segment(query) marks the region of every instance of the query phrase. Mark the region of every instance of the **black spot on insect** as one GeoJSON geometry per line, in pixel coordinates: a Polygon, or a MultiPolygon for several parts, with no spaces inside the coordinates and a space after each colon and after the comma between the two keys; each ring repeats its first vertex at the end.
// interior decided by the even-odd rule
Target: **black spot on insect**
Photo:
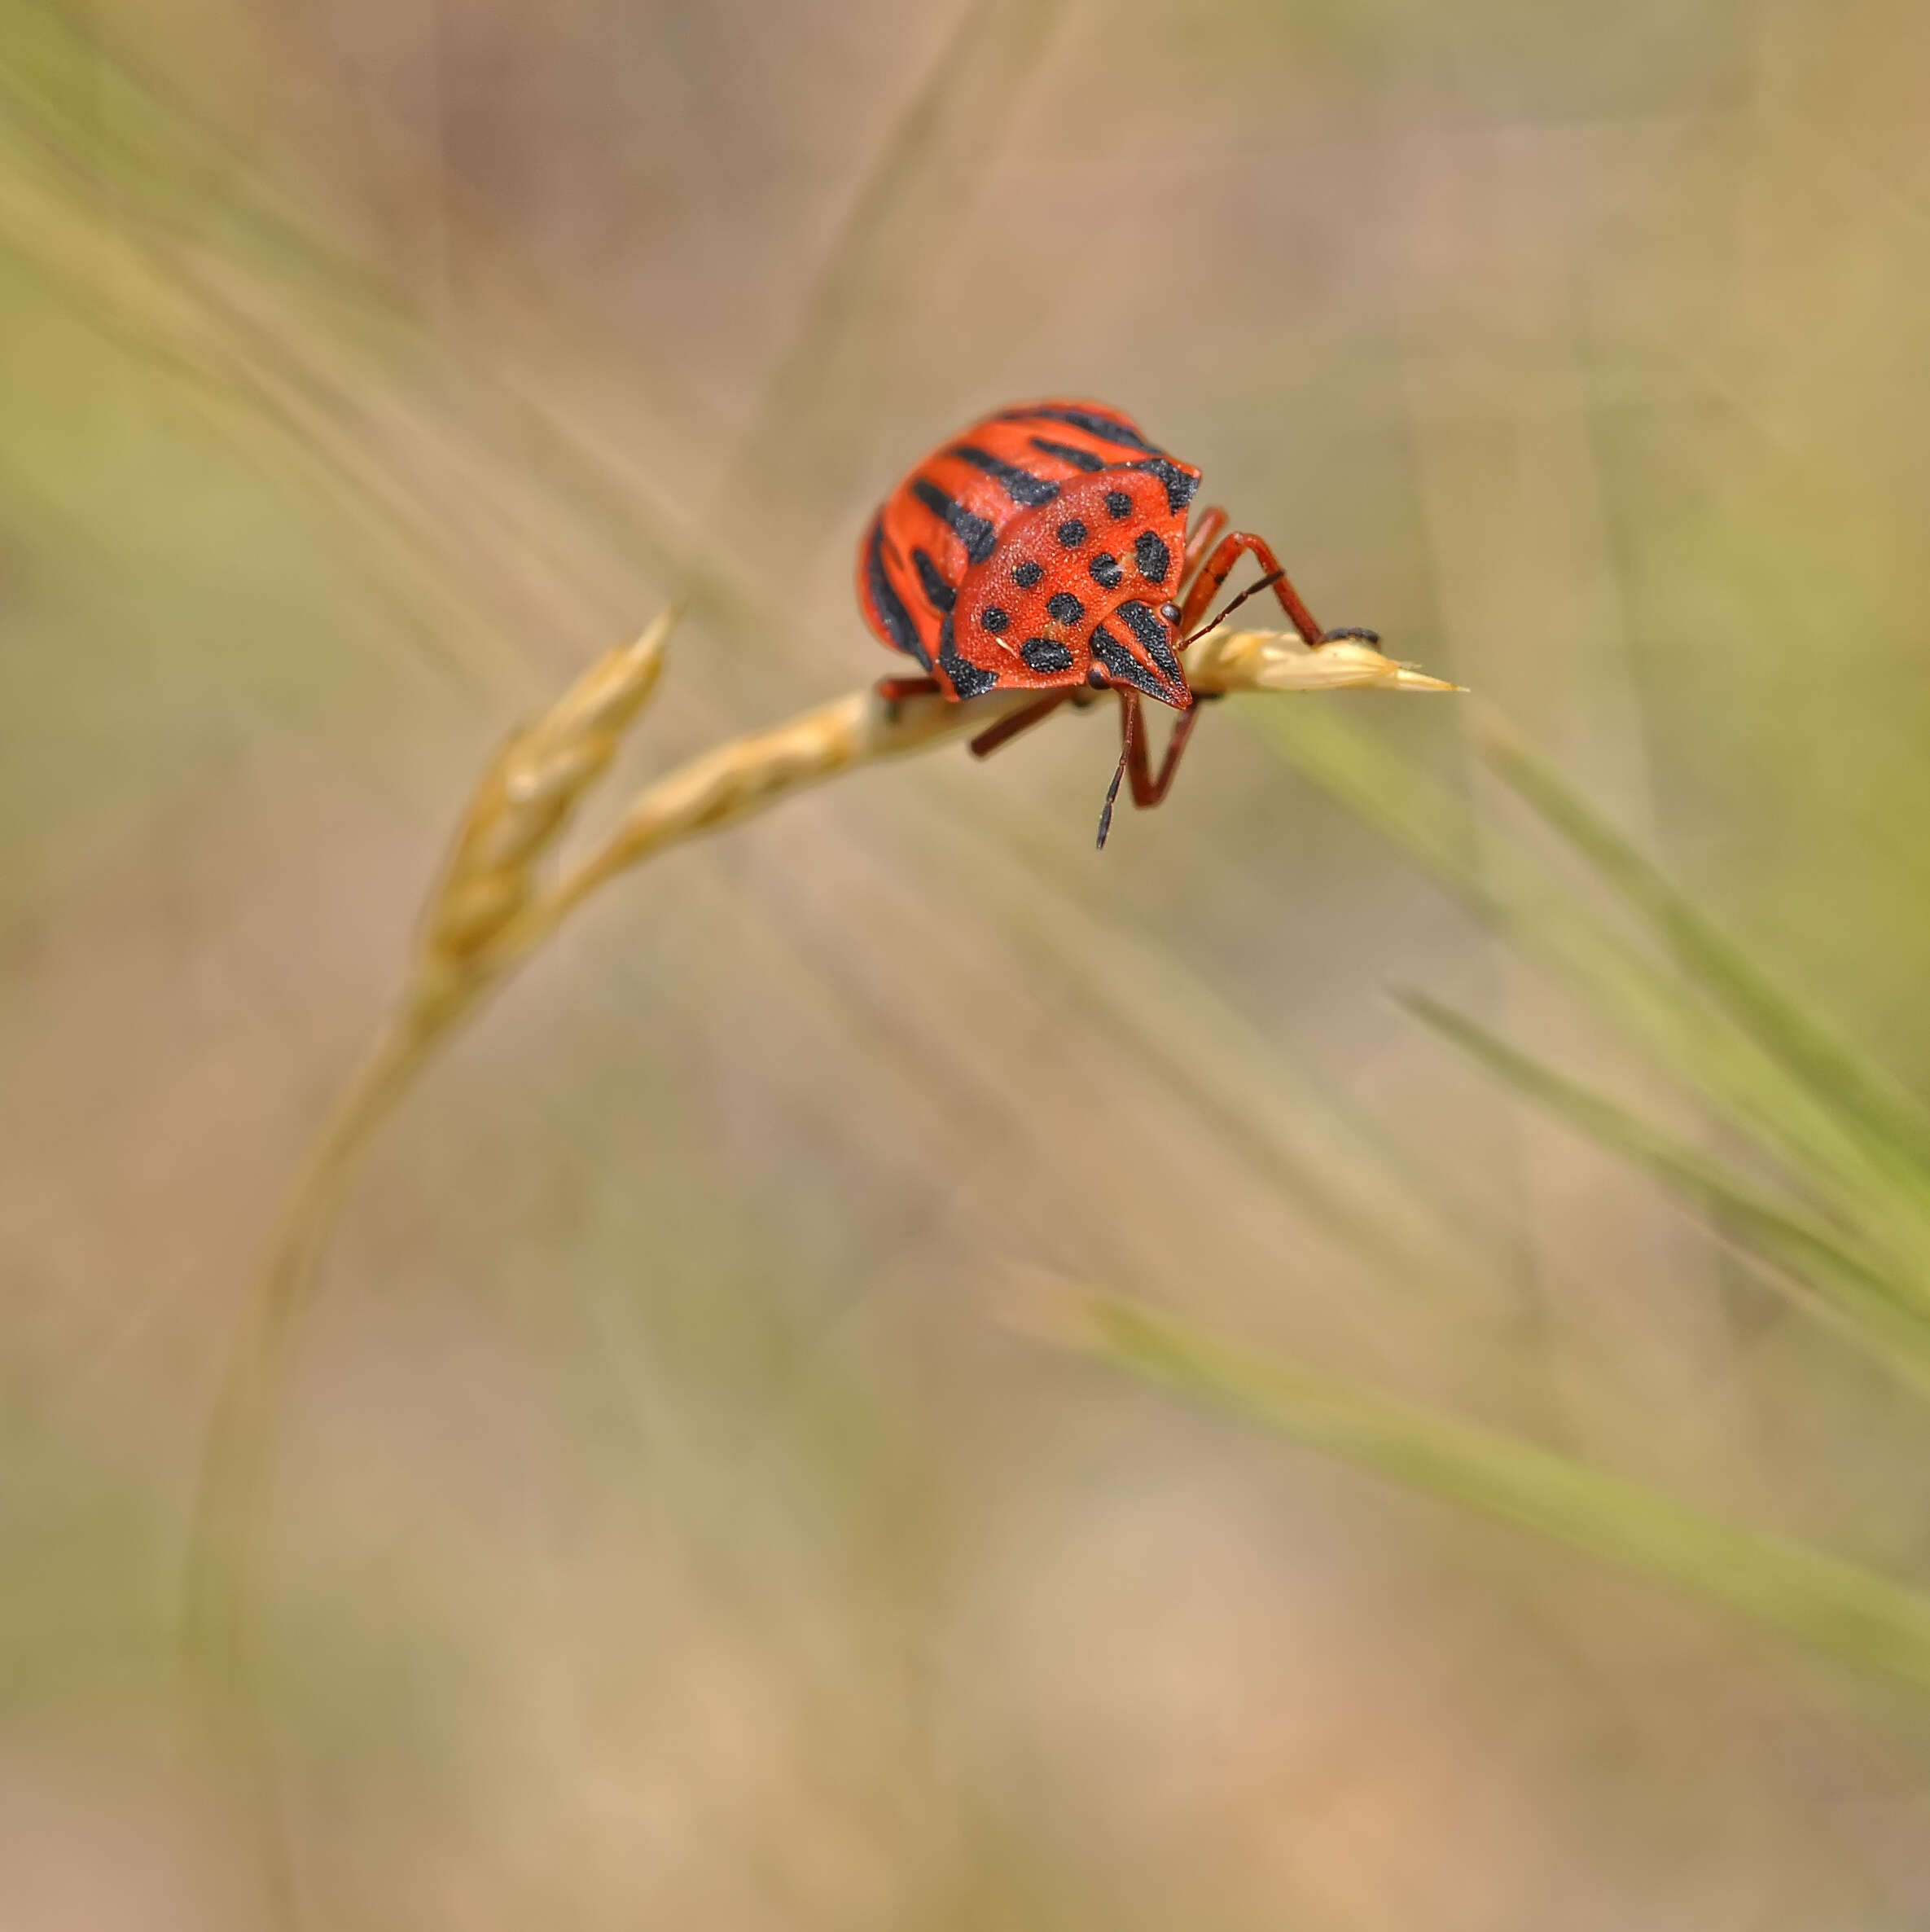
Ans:
{"type": "Polygon", "coordinates": [[[1046,637],[1034,637],[1026,641],[1020,648],[1020,656],[1028,666],[1036,672],[1045,674],[1062,672],[1071,668],[1074,661],[1072,652],[1062,643],[1046,637]]]}
{"type": "Polygon", "coordinates": [[[928,672],[932,662],[910,613],[885,570],[883,555],[883,525],[881,518],[873,525],[866,551],[866,582],[870,601],[895,647],[915,658],[928,672]]]}
{"type": "Polygon", "coordinates": [[[1153,674],[1103,622],[1094,627],[1090,641],[1093,655],[1103,666],[1113,681],[1129,684],[1164,702],[1169,696],[1169,688],[1156,681],[1153,674]]]}
{"type": "Polygon", "coordinates": [[[997,539],[994,525],[969,511],[924,477],[914,478],[910,487],[915,496],[951,528],[965,547],[969,560],[975,564],[983,563],[991,555],[997,539]]]}
{"type": "Polygon", "coordinates": [[[1052,621],[1062,626],[1071,626],[1077,623],[1084,614],[1084,606],[1077,597],[1065,591],[1053,594],[1047,602],[1046,610],[1052,621]]]}
{"type": "Polygon", "coordinates": [[[1142,577],[1151,582],[1161,583],[1165,581],[1171,567],[1170,552],[1167,545],[1156,533],[1149,530],[1141,533],[1134,542],[1134,555],[1138,570],[1142,577]]]}
{"type": "Polygon", "coordinates": [[[1103,589],[1111,590],[1117,588],[1124,580],[1124,572],[1116,556],[1108,552],[1103,552],[1092,559],[1089,565],[1090,573],[1103,589]]]}
{"type": "Polygon", "coordinates": [[[1015,503],[1023,507],[1035,507],[1054,500],[1059,494],[1060,485],[1011,463],[974,445],[958,445],[947,453],[969,463],[996,479],[1015,503]]]}
{"type": "Polygon", "coordinates": [[[942,656],[938,660],[939,666],[949,678],[958,698],[965,700],[983,694],[996,687],[999,681],[996,672],[972,665],[954,653],[950,658],[942,656]]]}
{"type": "Polygon", "coordinates": [[[1116,520],[1123,520],[1133,515],[1134,507],[1133,499],[1128,493],[1121,490],[1108,491],[1104,500],[1107,510],[1110,516],[1116,520]]]}
{"type": "Polygon", "coordinates": [[[1042,566],[1034,560],[1026,560],[1020,562],[1014,567],[1011,574],[1013,582],[1021,588],[1029,590],[1035,587],[1043,578],[1044,572],[1042,566]]]}
{"type": "Polygon", "coordinates": [[[980,612],[978,621],[985,630],[994,634],[1001,634],[1007,629],[1011,620],[1008,613],[1002,608],[996,606],[988,606],[980,612]]]}
{"type": "Polygon", "coordinates": [[[1096,472],[1108,467],[1103,459],[1091,452],[1072,445],[1040,437],[1033,437],[1029,440],[1032,447],[1046,454],[1070,463],[1082,471],[1096,472]]]}
{"type": "Polygon", "coordinates": [[[1108,687],[1110,681],[1104,670],[1095,664],[1089,667],[1086,679],[1087,685],[1094,689],[1103,690],[1108,687]]]}
{"type": "Polygon", "coordinates": [[[945,617],[940,634],[937,666],[951,683],[957,698],[966,700],[994,688],[998,683],[998,673],[971,664],[956,652],[951,616],[945,617]]]}
{"type": "Polygon", "coordinates": [[[1087,526],[1077,517],[1068,520],[1058,525],[1055,533],[1060,545],[1068,549],[1076,549],[1085,542],[1088,535],[1087,526]]]}
{"type": "Polygon", "coordinates": [[[1134,599],[1121,604],[1116,613],[1129,626],[1149,658],[1169,677],[1176,680],[1181,677],[1180,667],[1169,641],[1167,629],[1157,614],[1146,604],[1134,599]]]}
{"type": "Polygon", "coordinates": [[[1116,416],[1099,411],[1050,406],[1043,406],[1007,412],[998,419],[1002,421],[1048,421],[1064,424],[1102,441],[1156,454],[1160,453],[1130,424],[1116,416]]]}
{"type": "Polygon", "coordinates": [[[913,548],[911,556],[927,599],[935,610],[941,613],[950,611],[955,602],[955,589],[943,576],[928,554],[921,548],[913,548]]]}
{"type": "Polygon", "coordinates": [[[1177,604],[1168,602],[1160,606],[1160,613],[1170,623],[1176,626],[1180,622],[1182,613],[1181,608],[1177,604]]]}
{"type": "Polygon", "coordinates": [[[1165,486],[1169,510],[1177,514],[1189,507],[1198,489],[1199,479],[1163,454],[1156,454],[1127,466],[1156,476],[1165,486]]]}

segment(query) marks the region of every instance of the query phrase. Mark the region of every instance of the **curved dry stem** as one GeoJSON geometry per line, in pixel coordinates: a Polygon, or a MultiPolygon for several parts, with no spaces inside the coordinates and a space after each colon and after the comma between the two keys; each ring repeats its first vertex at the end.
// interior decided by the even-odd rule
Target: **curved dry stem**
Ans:
{"type": "Polygon", "coordinates": [[[450,1021],[403,1017],[379,1038],[343,1091],[295,1182],[251,1297],[222,1383],[191,1514],[186,1571],[183,1647],[213,1731],[234,1761],[239,1802],[257,1847],[270,1923],[293,1927],[300,1920],[294,1870],[255,1662],[249,1644],[275,1419],[300,1316],[315,1287],[320,1249],[361,1152],[416,1078],[450,1021]]]}
{"type": "Polygon", "coordinates": [[[446,1025],[401,1021],[377,1042],[339,1099],[295,1183],[252,1293],[220,1390],[191,1528],[185,1595],[186,1646],[205,1683],[228,1695],[248,1695],[248,1674],[243,1636],[252,1590],[252,1533],[265,1471],[264,1451],[294,1331],[316,1280],[315,1263],[328,1226],[351,1177],[356,1158],[423,1066],[446,1025]]]}
{"type": "MultiPolygon", "coordinates": [[[[655,686],[675,613],[594,663],[543,717],[514,734],[485,767],[423,912],[412,970],[393,1016],[337,1102],[292,1189],[252,1295],[219,1396],[190,1526],[184,1645],[213,1706],[237,1727],[259,1780],[269,1769],[249,1647],[272,1440],[300,1318],[313,1298],[325,1238],[362,1153],[455,1027],[599,887],[673,845],[742,821],[803,789],[869,763],[931,749],[982,730],[1035,695],[1015,692],[961,705],[930,696],[892,703],[867,687],[700,756],[642,790],[587,855],[545,885],[542,869],[655,686]]],[[[1349,640],[1311,652],[1292,634],[1245,631],[1209,634],[1188,654],[1189,681],[1200,695],[1366,688],[1457,690],[1349,640]]],[[[258,1795],[274,1868],[286,1868],[266,1787],[258,1795]]]]}

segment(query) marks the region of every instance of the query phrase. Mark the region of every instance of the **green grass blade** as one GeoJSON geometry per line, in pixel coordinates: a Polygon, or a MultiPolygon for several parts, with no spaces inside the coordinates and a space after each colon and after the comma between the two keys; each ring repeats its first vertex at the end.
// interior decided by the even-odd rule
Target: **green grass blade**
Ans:
{"type": "Polygon", "coordinates": [[[1484,833],[1463,799],[1340,716],[1337,703],[1280,705],[1266,700],[1235,699],[1229,707],[1264,744],[1385,836],[1473,910],[1495,917],[1502,912],[1484,861],[1484,833]]]}
{"type": "Polygon", "coordinates": [[[1417,1017],[1460,1048],[1500,1081],[1608,1151],[1629,1158],[1709,1216],[1734,1240],[1771,1265],[1771,1278],[1810,1315],[1823,1315],[1924,1393],[1930,1393],[1930,1328],[1912,1288],[1894,1279],[1844,1233],[1757,1192],[1693,1148],[1684,1146],[1629,1112],[1524,1054],[1472,1021],[1422,995],[1407,995],[1402,1002],[1417,1017]]]}
{"type": "Polygon", "coordinates": [[[1536,1533],[1624,1569],[1668,1583],[1856,1666],[1930,1693],[1930,1596],[1794,1539],[1745,1527],[1522,1441],[1435,1415],[1289,1367],[1251,1359],[1169,1317],[1129,1302],[1097,1298],[1081,1305],[1081,1324],[1072,1346],[1109,1364],[1425,1494],[1536,1533]]]}
{"type": "Polygon", "coordinates": [[[1744,1030],[1672,961],[1660,960],[1614,930],[1545,874],[1504,831],[1483,827],[1464,801],[1326,706],[1244,707],[1263,741],[1391,840],[1520,953],[1562,980],[1626,1034],[1660,1070],[1691,1089],[1712,1112],[1772,1152],[1807,1190],[1848,1221],[1866,1227],[1898,1258],[1893,1273],[1911,1285],[1930,1276],[1930,1227],[1923,1192],[1899,1175],[1897,1159],[1744,1030]]]}
{"type": "Polygon", "coordinates": [[[1739,946],[1709,920],[1660,871],[1555,772],[1509,735],[1491,731],[1482,747],[1485,761],[1543,820],[1562,836],[1670,942],[1685,972],[1814,1093],[1854,1120],[1875,1144],[1898,1155],[1919,1183],[1930,1175],[1930,1117],[1774,986],[1739,946]]]}

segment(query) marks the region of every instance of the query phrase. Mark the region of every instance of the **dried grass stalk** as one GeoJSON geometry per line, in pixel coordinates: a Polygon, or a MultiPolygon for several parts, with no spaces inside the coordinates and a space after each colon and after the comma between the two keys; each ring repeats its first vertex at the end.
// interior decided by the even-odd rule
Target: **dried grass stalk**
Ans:
{"type": "MultiPolygon", "coordinates": [[[[520,962],[568,912],[606,881],[673,844],[743,821],[792,793],[863,765],[926,749],[979,731],[1033,700],[1034,692],[1002,694],[962,705],[931,696],[888,703],[870,687],[805,713],[771,730],[732,741],[687,763],[638,794],[601,844],[515,918],[504,920],[487,946],[472,949],[470,964],[497,973],[520,962]]],[[[1312,652],[1292,633],[1243,631],[1211,634],[1196,644],[1187,661],[1189,683],[1205,696],[1362,687],[1441,692],[1459,688],[1384,656],[1362,643],[1344,639],[1312,652]]],[[[1073,701],[1077,709],[1111,702],[1101,694],[1081,692],[1073,701]]],[[[483,808],[485,795],[479,793],[468,824],[483,808]]]]}
{"type": "Polygon", "coordinates": [[[635,643],[611,650],[585,671],[546,715],[514,733],[488,766],[463,819],[452,852],[427,903],[410,1003],[426,1013],[461,999],[480,962],[534,896],[541,861],[562,836],[577,805],[600,778],[628,728],[655,688],[677,612],[665,611],[635,643]]]}
{"type": "MultiPolygon", "coordinates": [[[[1031,700],[1031,693],[999,695],[961,705],[933,696],[888,703],[868,687],[702,755],[644,788],[586,856],[546,883],[544,866],[656,685],[675,613],[666,613],[634,643],[612,651],[588,669],[545,715],[514,734],[486,767],[426,906],[408,983],[389,1025],[339,1102],[296,1184],[252,1298],[245,1330],[227,1374],[196,1499],[190,1552],[186,1634],[191,1656],[223,1706],[248,1690],[246,1643],[265,1453],[295,1323],[310,1293],[322,1239],[357,1155],[453,1026],[603,884],[673,844],[735,823],[811,785],[869,763],[930,749],[980,731],[1031,700]]],[[[1240,631],[1208,635],[1188,655],[1189,682],[1203,696],[1369,687],[1440,692],[1458,689],[1347,640],[1312,652],[1292,634],[1240,631]]],[[[1080,692],[1076,709],[1103,696],[1080,692]]]]}

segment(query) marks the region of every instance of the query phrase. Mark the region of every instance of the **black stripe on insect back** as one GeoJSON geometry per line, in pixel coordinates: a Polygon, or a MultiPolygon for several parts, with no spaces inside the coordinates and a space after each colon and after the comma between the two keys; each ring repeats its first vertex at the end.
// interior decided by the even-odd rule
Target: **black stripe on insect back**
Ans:
{"type": "Polygon", "coordinates": [[[1164,454],[1125,420],[1096,411],[1054,406],[1042,406],[1007,412],[998,419],[1015,422],[1047,421],[1064,424],[1103,441],[1156,455],[1164,454]]]}
{"type": "Polygon", "coordinates": [[[968,463],[997,480],[1014,503],[1022,507],[1035,507],[1053,500],[1059,494],[1060,485],[1009,463],[974,445],[957,445],[946,453],[968,463]]]}
{"type": "Polygon", "coordinates": [[[965,547],[971,564],[982,564],[992,553],[996,543],[996,529],[990,522],[976,515],[923,476],[913,479],[910,488],[915,496],[953,529],[965,547]]]}
{"type": "Polygon", "coordinates": [[[886,572],[883,558],[884,526],[880,519],[874,523],[867,545],[866,561],[866,586],[871,602],[895,647],[914,657],[928,671],[932,662],[910,613],[886,572]]]}
{"type": "Polygon", "coordinates": [[[1033,448],[1045,454],[1070,463],[1080,469],[1089,472],[1099,471],[1108,467],[1104,459],[1088,450],[1064,442],[1036,436],[1029,439],[1033,448]]]}
{"type": "Polygon", "coordinates": [[[994,687],[998,681],[998,673],[972,665],[956,651],[953,617],[948,614],[941,625],[937,665],[951,683],[958,699],[968,700],[994,687]]]}
{"type": "Polygon", "coordinates": [[[1149,472],[1157,477],[1165,486],[1169,510],[1176,513],[1183,510],[1191,503],[1199,486],[1199,480],[1163,454],[1156,454],[1125,467],[1149,472]]]}
{"type": "Polygon", "coordinates": [[[941,613],[950,611],[955,604],[956,594],[954,588],[944,577],[924,549],[915,547],[911,552],[911,558],[927,599],[935,610],[941,613]]]}

